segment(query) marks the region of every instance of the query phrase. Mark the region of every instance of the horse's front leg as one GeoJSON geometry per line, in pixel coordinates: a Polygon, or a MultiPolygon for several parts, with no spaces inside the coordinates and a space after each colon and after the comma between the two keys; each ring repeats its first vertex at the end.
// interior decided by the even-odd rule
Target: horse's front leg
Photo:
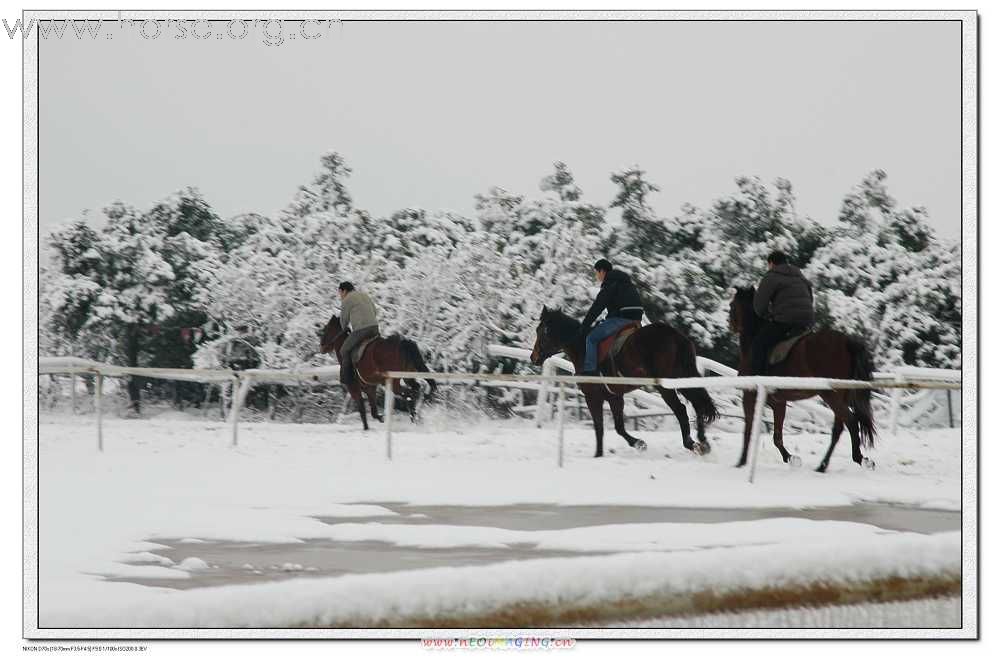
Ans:
{"type": "Polygon", "coordinates": [[[596,448],[594,458],[603,457],[603,397],[590,393],[584,393],[589,411],[591,415],[595,434],[596,448]]]}
{"type": "Polygon", "coordinates": [[[645,451],[648,445],[642,440],[636,437],[629,435],[626,430],[623,410],[624,406],[624,400],[623,396],[616,396],[609,399],[609,405],[611,409],[613,419],[616,432],[625,439],[629,445],[639,451],[645,451]]]}
{"type": "Polygon", "coordinates": [[[774,427],[773,430],[773,443],[780,453],[784,462],[792,467],[797,467],[801,465],[801,459],[787,451],[783,444],[783,425],[787,406],[787,402],[783,400],[778,400],[772,397],[771,407],[773,414],[774,427]]]}
{"type": "Polygon", "coordinates": [[[384,422],[384,420],[378,409],[377,402],[377,391],[375,386],[368,386],[365,391],[367,397],[371,408],[372,417],[379,422],[384,422]]]}
{"type": "Polygon", "coordinates": [[[363,428],[365,431],[369,430],[368,420],[362,393],[360,389],[352,389],[351,394],[357,405],[363,424],[363,428]]]}

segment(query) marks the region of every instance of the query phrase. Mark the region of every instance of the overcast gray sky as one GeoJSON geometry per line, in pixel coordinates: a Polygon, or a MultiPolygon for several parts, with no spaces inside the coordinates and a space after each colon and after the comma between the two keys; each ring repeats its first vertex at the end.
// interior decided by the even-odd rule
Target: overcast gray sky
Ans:
{"type": "Polygon", "coordinates": [[[315,174],[322,152],[340,151],[354,170],[349,186],[357,206],[382,216],[405,206],[472,213],[474,195],[496,185],[533,198],[554,160],[567,161],[588,201],[606,205],[614,194],[609,172],[638,162],[662,190],[650,199],[660,215],[675,215],[684,201],[701,206],[734,189],[735,176],[791,179],[802,211],[825,223],[833,222],[843,196],[872,168],[887,170],[889,190],[902,205],[925,205],[942,236],[957,237],[960,229],[960,23],[937,22],[350,22],[319,31],[321,38],[267,46],[253,33],[244,40],[176,38],[180,31],[164,29],[158,39],[142,39],[136,29],[102,28],[114,38],[43,40],[40,51],[40,222],[43,233],[69,218],[119,199],[144,209],[183,186],[197,186],[220,214],[277,211],[315,174]]]}

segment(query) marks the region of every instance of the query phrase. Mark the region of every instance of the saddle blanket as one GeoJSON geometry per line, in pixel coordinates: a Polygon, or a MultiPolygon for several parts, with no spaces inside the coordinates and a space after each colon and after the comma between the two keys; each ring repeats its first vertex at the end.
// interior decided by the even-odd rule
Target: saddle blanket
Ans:
{"type": "Polygon", "coordinates": [[[792,349],[798,341],[812,333],[812,329],[808,328],[787,338],[778,343],[771,351],[769,356],[768,365],[774,365],[780,363],[786,359],[792,349]]]}
{"type": "Polygon", "coordinates": [[[361,342],[355,349],[352,361],[356,369],[364,354],[366,349],[371,343],[380,338],[379,336],[373,336],[361,342]]]}

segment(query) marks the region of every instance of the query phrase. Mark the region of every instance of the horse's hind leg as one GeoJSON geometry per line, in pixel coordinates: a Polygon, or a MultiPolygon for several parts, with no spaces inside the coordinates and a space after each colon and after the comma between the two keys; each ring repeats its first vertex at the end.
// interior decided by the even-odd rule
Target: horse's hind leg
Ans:
{"type": "Polygon", "coordinates": [[[695,410],[695,422],[698,441],[693,450],[697,453],[702,454],[707,454],[711,452],[711,445],[708,441],[705,432],[705,418],[699,411],[699,403],[706,399],[699,400],[698,394],[692,394],[690,389],[681,389],[680,394],[690,401],[695,410]]]}
{"type": "Polygon", "coordinates": [[[874,462],[862,454],[859,423],[855,415],[847,403],[847,392],[843,391],[822,392],[821,397],[831,408],[838,419],[842,419],[850,434],[852,442],[852,460],[859,465],[870,469],[874,468],[874,462]]]}
{"type": "Polygon", "coordinates": [[[818,472],[823,473],[827,470],[830,460],[844,428],[844,422],[840,417],[836,417],[834,423],[829,447],[824,457],[816,470],[818,472]]]}
{"type": "Polygon", "coordinates": [[[625,439],[629,445],[637,450],[642,451],[646,450],[647,446],[644,441],[628,434],[626,430],[623,411],[624,405],[624,400],[623,396],[614,396],[609,401],[616,432],[625,439]]]}
{"type": "Polygon", "coordinates": [[[694,451],[696,446],[692,440],[690,434],[690,426],[687,414],[686,406],[681,402],[674,390],[657,387],[658,391],[665,402],[674,414],[679,424],[682,436],[682,440],[684,448],[694,451]]]}
{"type": "Polygon", "coordinates": [[[423,390],[420,386],[419,381],[415,380],[407,380],[407,397],[409,405],[410,418],[412,423],[416,423],[418,414],[419,405],[422,399],[423,390]]]}

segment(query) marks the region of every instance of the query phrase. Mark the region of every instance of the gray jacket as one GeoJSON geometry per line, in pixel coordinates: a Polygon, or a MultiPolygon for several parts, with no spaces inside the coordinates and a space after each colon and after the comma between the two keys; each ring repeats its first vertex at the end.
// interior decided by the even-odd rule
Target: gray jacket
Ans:
{"type": "Polygon", "coordinates": [[[783,323],[808,325],[814,323],[813,295],[811,286],[799,269],[790,265],[785,264],[776,266],[766,273],[755,293],[753,306],[757,315],[783,323]]]}
{"type": "Polygon", "coordinates": [[[341,328],[345,330],[349,327],[353,331],[377,325],[377,320],[375,307],[370,297],[363,292],[356,290],[347,294],[342,301],[342,309],[340,317],[341,328]]]}

